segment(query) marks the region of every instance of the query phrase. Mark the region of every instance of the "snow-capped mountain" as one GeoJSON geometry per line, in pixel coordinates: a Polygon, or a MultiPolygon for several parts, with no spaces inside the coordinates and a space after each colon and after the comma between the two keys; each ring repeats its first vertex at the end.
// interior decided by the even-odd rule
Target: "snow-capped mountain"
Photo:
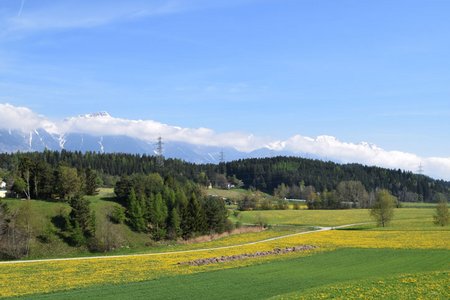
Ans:
{"type": "Polygon", "coordinates": [[[49,133],[45,130],[41,128],[36,129],[28,132],[23,132],[19,130],[0,130],[0,151],[3,152],[28,151],[42,151],[45,149],[55,149],[55,150],[60,148],[59,144],[58,137],[53,135],[49,133]]]}
{"type": "Polygon", "coordinates": [[[226,161],[243,158],[280,156],[296,156],[333,161],[341,163],[359,163],[374,166],[415,171],[420,165],[427,170],[427,174],[438,178],[450,179],[450,157],[422,157],[413,153],[384,149],[374,144],[363,142],[356,143],[342,141],[333,136],[325,135],[310,137],[297,134],[282,140],[240,132],[217,132],[212,129],[202,127],[194,128],[175,126],[148,119],[128,119],[115,117],[105,112],[79,115],[61,120],[52,120],[27,108],[0,103],[0,151],[6,152],[21,151],[41,151],[45,149],[58,150],[108,152],[120,152],[146,154],[155,154],[157,140],[160,135],[163,139],[163,155],[168,158],[177,158],[196,163],[216,163],[220,161],[222,151],[226,161]]]}
{"type": "MultiPolygon", "coordinates": [[[[189,134],[185,129],[170,126],[151,121],[132,121],[115,118],[106,112],[98,112],[66,118],[58,124],[46,122],[46,128],[50,129],[39,128],[28,130],[10,129],[0,129],[0,152],[31,151],[56,150],[83,151],[92,151],[104,153],[112,153],[116,152],[127,153],[147,154],[152,155],[156,153],[157,138],[151,139],[148,135],[158,136],[153,132],[149,132],[154,126],[156,130],[174,133],[178,131],[189,134]],[[119,129],[111,132],[112,124],[119,129]],[[135,132],[141,133],[142,137],[136,136],[135,132]]],[[[166,141],[163,135],[163,155],[168,158],[176,158],[195,163],[219,163],[222,158],[227,161],[251,157],[263,157],[275,155],[273,151],[265,147],[249,152],[240,151],[230,146],[223,147],[207,145],[186,141],[166,141]]],[[[192,130],[194,140],[198,131],[192,130]]],[[[207,129],[199,129],[203,134],[207,129]]]]}
{"type": "MultiPolygon", "coordinates": [[[[23,132],[19,130],[0,130],[0,152],[33,151],[42,151],[46,149],[59,151],[64,149],[71,151],[91,151],[105,153],[127,153],[146,154],[151,155],[155,154],[157,139],[150,142],[122,135],[109,135],[99,136],[80,133],[52,134],[41,128],[27,132],[23,132]]],[[[197,163],[216,163],[220,162],[223,151],[223,157],[227,161],[250,157],[261,157],[273,155],[270,149],[262,149],[248,153],[239,151],[231,147],[220,147],[197,145],[185,142],[163,141],[163,153],[166,158],[178,158],[187,161],[197,163]]],[[[104,117],[108,115],[102,114],[92,114],[88,115],[84,115],[83,118],[104,117]]]]}

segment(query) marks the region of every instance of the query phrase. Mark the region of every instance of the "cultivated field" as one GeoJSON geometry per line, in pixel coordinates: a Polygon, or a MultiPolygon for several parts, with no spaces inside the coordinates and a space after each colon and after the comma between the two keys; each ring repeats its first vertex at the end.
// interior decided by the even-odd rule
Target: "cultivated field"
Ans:
{"type": "Polygon", "coordinates": [[[370,299],[373,287],[376,286],[380,292],[371,299],[387,298],[398,299],[397,295],[407,296],[416,295],[442,295],[428,299],[443,299],[450,294],[444,283],[448,283],[448,266],[443,266],[441,261],[448,260],[448,251],[441,251],[373,249],[366,250],[356,249],[339,249],[339,250],[320,253],[306,257],[294,257],[258,264],[243,268],[234,268],[217,271],[161,278],[156,280],[117,285],[112,284],[81,289],[60,293],[30,297],[30,299],[80,299],[91,298],[114,299],[232,299],[262,299],[274,297],[278,299],[295,299],[301,295],[307,295],[303,299],[324,299],[323,295],[336,295],[345,299],[370,299]],[[424,285],[419,285],[415,282],[425,279],[424,285]],[[357,285],[357,290],[351,289],[352,285],[357,285]],[[386,287],[390,288],[384,292],[380,290],[386,287]],[[366,287],[365,282],[371,283],[366,287]],[[418,263],[411,264],[411,260],[418,263]],[[402,275],[411,273],[416,275],[402,275]]]}
{"type": "MultiPolygon", "coordinates": [[[[395,211],[397,220],[388,230],[377,228],[370,224],[350,228],[301,234],[250,244],[245,243],[281,234],[276,231],[267,231],[239,236],[232,236],[204,244],[182,245],[170,250],[184,250],[184,252],[135,256],[86,259],[63,261],[48,261],[17,264],[0,264],[0,293],[1,297],[33,295],[32,299],[64,299],[95,298],[120,299],[125,297],[162,299],[167,298],[204,298],[255,299],[275,297],[296,298],[301,295],[310,295],[304,299],[335,295],[344,299],[355,298],[368,298],[372,295],[396,299],[401,295],[419,295],[431,299],[448,299],[450,283],[450,235],[449,226],[443,229],[427,223],[432,221],[433,209],[422,208],[418,209],[399,209],[395,211]],[[261,257],[200,266],[192,266],[178,263],[204,258],[252,253],[299,245],[313,245],[319,247],[311,251],[261,257]],[[222,247],[217,249],[199,250],[189,250],[205,245],[209,248],[222,247]],[[358,287],[356,295],[352,286],[358,287]],[[229,248],[222,248],[228,245],[235,245],[229,248]]],[[[367,211],[361,210],[329,211],[276,211],[244,213],[244,218],[251,221],[257,214],[264,213],[271,223],[312,225],[333,226],[349,223],[370,221],[367,211]]]]}

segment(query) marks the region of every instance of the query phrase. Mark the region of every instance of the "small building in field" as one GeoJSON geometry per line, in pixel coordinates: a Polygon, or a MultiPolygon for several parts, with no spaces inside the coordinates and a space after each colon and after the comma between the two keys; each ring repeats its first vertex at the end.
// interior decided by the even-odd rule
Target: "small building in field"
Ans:
{"type": "Polygon", "coordinates": [[[0,198],[5,198],[6,196],[7,191],[6,188],[6,182],[2,181],[0,181],[0,198]]]}

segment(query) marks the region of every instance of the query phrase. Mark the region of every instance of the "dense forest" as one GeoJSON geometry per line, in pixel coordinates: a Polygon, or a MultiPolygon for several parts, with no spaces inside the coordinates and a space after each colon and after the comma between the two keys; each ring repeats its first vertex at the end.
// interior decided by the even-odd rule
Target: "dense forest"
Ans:
{"type": "MultiPolygon", "coordinates": [[[[158,157],[145,155],[121,154],[123,153],[108,154],[89,152],[84,153],[63,151],[59,152],[45,151],[40,153],[6,153],[0,154],[0,177],[9,179],[8,185],[14,181],[12,174],[18,174],[25,157],[30,164],[30,181],[36,179],[43,185],[57,186],[49,180],[37,179],[40,175],[58,171],[58,167],[71,167],[84,172],[86,178],[91,170],[96,172],[101,185],[114,186],[121,177],[134,174],[145,174],[158,173],[163,179],[172,178],[181,182],[188,180],[205,186],[211,183],[217,186],[225,186],[230,182],[237,185],[241,184],[246,188],[252,188],[272,194],[282,183],[294,190],[298,187],[305,186],[313,187],[317,193],[335,190],[342,181],[359,181],[369,193],[378,189],[386,189],[399,198],[410,198],[416,201],[432,202],[438,193],[448,194],[450,189],[450,183],[442,180],[436,180],[426,176],[405,171],[365,166],[358,164],[339,164],[331,162],[293,157],[281,157],[239,160],[220,164],[194,164],[175,159],[168,159],[162,160],[158,157]]],[[[92,182],[89,178],[86,182],[92,182]]]]}
{"type": "Polygon", "coordinates": [[[157,173],[145,174],[135,174],[123,177],[116,183],[115,190],[118,199],[126,209],[125,214],[115,213],[112,218],[119,222],[127,217],[130,227],[137,232],[149,232],[154,240],[183,238],[185,239],[203,234],[220,233],[231,229],[233,225],[229,221],[224,201],[217,197],[204,197],[198,185],[190,181],[181,182],[171,177],[164,179],[157,173]]]}

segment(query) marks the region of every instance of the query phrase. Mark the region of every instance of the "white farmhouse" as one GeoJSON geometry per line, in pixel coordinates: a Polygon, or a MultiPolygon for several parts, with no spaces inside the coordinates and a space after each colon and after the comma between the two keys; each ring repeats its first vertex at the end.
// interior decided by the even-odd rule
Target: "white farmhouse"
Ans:
{"type": "Polygon", "coordinates": [[[0,181],[0,198],[5,198],[6,196],[7,191],[6,190],[6,182],[2,181],[0,181]]]}

